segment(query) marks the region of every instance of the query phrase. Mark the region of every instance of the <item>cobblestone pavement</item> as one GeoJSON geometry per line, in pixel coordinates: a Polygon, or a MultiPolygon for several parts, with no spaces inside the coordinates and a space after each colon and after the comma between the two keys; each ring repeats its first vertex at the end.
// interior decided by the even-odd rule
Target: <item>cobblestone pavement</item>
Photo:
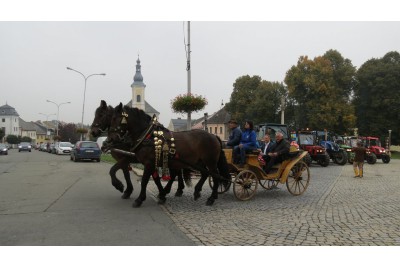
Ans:
{"type": "MultiPolygon", "coordinates": [[[[310,185],[304,194],[300,196],[294,196],[289,193],[285,184],[280,184],[279,189],[267,191],[259,186],[256,194],[250,201],[241,201],[236,199],[231,188],[228,192],[220,195],[218,200],[210,207],[205,205],[206,198],[210,195],[211,191],[207,183],[203,186],[202,196],[198,201],[193,200],[193,187],[185,188],[183,197],[174,197],[176,182],[163,209],[186,235],[199,245],[299,245],[348,246],[381,245],[389,246],[394,245],[400,245],[400,160],[393,160],[388,164],[383,164],[380,160],[374,165],[364,164],[364,178],[353,178],[354,174],[351,164],[340,166],[332,164],[325,168],[314,164],[310,168],[311,176],[310,185]]],[[[157,189],[151,181],[148,188],[153,198],[157,193],[157,189]]]]}

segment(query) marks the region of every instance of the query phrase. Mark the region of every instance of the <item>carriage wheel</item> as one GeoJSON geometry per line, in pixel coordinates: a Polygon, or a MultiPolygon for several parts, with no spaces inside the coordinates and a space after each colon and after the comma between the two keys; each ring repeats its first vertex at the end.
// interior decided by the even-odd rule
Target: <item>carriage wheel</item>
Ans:
{"type": "Polygon", "coordinates": [[[293,195],[301,195],[307,188],[309,184],[310,178],[310,173],[307,164],[302,161],[300,161],[294,165],[291,169],[288,176],[286,183],[288,191],[293,195]]]}
{"type": "Polygon", "coordinates": [[[276,188],[278,186],[279,182],[279,180],[269,180],[261,179],[260,178],[259,183],[263,188],[267,190],[271,190],[272,188],[276,188]]]}
{"type": "MultiPolygon", "coordinates": [[[[228,181],[224,183],[222,182],[221,181],[218,187],[218,193],[220,194],[224,193],[228,191],[230,187],[232,182],[230,181],[228,181]]],[[[209,185],[211,188],[212,189],[214,184],[213,181],[213,180],[212,176],[209,176],[209,185]]]]}
{"type": "Polygon", "coordinates": [[[249,170],[242,170],[236,177],[233,184],[233,189],[235,197],[240,200],[248,200],[252,198],[255,194],[257,189],[258,183],[258,179],[255,173],[249,170]]]}

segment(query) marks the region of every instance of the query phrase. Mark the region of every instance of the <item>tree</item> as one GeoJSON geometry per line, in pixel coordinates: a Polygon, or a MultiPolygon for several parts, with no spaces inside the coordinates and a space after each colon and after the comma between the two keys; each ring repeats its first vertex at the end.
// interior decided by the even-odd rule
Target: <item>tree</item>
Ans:
{"type": "Polygon", "coordinates": [[[60,124],[59,127],[59,134],[60,140],[64,141],[68,141],[72,143],[76,143],[79,139],[80,141],[80,135],[81,134],[77,133],[77,129],[76,125],[72,123],[67,123],[69,124],[60,124]]]}
{"type": "Polygon", "coordinates": [[[19,144],[20,142],[20,138],[19,140],[18,136],[14,135],[8,135],[6,139],[7,143],[12,144],[19,144]]]}
{"type": "Polygon", "coordinates": [[[296,66],[292,66],[286,74],[285,81],[288,87],[289,96],[292,100],[291,106],[295,115],[294,119],[297,128],[328,129],[335,132],[341,133],[345,132],[347,128],[352,128],[355,124],[354,110],[350,103],[350,97],[354,84],[355,66],[354,68],[349,60],[343,58],[340,53],[334,50],[329,50],[322,56],[316,57],[312,60],[305,56],[301,56],[298,61],[296,66]]]}
{"type": "Polygon", "coordinates": [[[233,91],[231,95],[230,102],[226,104],[227,111],[231,113],[231,116],[240,122],[244,122],[244,120],[252,120],[254,124],[265,122],[280,122],[280,105],[282,96],[286,96],[286,89],[282,83],[265,81],[259,76],[251,76],[248,75],[237,78],[233,86],[233,91]]]}
{"type": "Polygon", "coordinates": [[[20,142],[27,142],[31,143],[32,142],[32,138],[28,137],[29,136],[25,136],[18,139],[20,139],[20,142]]]}
{"type": "Polygon", "coordinates": [[[397,52],[388,52],[383,58],[377,59],[373,58],[364,63],[359,69],[356,76],[356,84],[354,92],[354,102],[357,118],[357,126],[361,135],[373,135],[382,137],[388,135],[388,129],[392,130],[392,144],[400,144],[400,110],[399,106],[400,98],[399,90],[400,86],[400,54],[397,52]]]}
{"type": "Polygon", "coordinates": [[[3,139],[5,135],[5,133],[1,127],[0,130],[0,140],[4,140],[3,139]]]}

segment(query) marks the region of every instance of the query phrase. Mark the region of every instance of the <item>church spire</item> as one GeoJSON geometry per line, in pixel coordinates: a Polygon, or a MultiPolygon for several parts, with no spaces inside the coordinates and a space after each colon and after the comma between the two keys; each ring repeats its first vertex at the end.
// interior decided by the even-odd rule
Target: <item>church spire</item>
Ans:
{"type": "Polygon", "coordinates": [[[134,76],[134,82],[143,82],[143,77],[141,73],[141,66],[139,56],[138,54],[138,58],[136,62],[137,62],[136,67],[136,72],[134,76]]]}

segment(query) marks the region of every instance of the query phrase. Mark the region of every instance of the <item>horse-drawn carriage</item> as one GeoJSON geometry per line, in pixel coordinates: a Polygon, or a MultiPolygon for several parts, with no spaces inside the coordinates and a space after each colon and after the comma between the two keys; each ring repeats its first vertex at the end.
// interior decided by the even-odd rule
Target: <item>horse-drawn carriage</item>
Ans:
{"type": "MultiPolygon", "coordinates": [[[[218,192],[221,194],[229,190],[232,183],[233,185],[233,191],[236,198],[240,200],[250,200],[256,193],[258,184],[262,186],[264,189],[269,190],[276,187],[279,183],[286,184],[288,191],[293,195],[300,195],[304,193],[308,186],[310,179],[310,174],[308,166],[302,159],[309,152],[303,151],[299,151],[295,146],[291,146],[290,152],[288,158],[283,162],[273,166],[273,172],[269,174],[265,172],[258,158],[258,152],[251,153],[246,155],[246,163],[243,168],[233,163],[232,156],[233,149],[224,149],[225,156],[226,156],[232,178],[232,180],[224,183],[220,183],[218,192]]],[[[212,188],[213,183],[211,176],[209,182],[212,188]]]]}

